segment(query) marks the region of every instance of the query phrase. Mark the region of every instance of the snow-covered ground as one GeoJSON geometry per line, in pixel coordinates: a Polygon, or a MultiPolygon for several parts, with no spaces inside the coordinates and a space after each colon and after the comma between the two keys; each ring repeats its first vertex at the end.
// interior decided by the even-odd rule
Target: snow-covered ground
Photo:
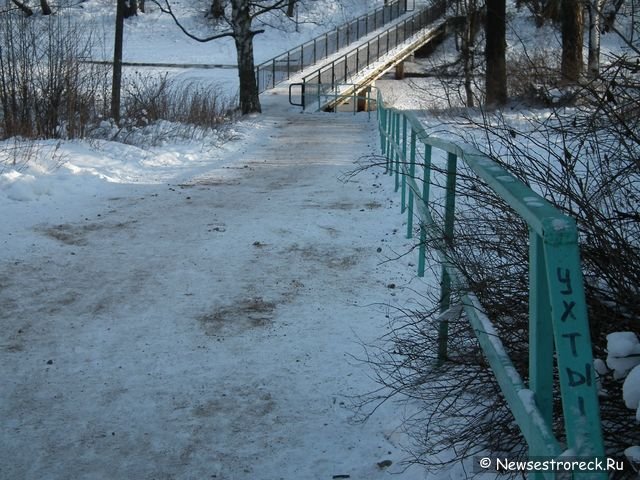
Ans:
{"type": "MultiPolygon", "coordinates": [[[[351,423],[350,397],[376,388],[368,367],[353,359],[362,354],[361,345],[386,333],[386,305],[410,302],[414,293],[435,288],[436,280],[415,277],[415,254],[404,255],[414,243],[404,238],[397,194],[379,169],[365,170],[345,183],[340,181],[358,159],[378,153],[375,118],[345,114],[302,115],[287,106],[283,91],[263,94],[264,116],[242,120],[223,134],[189,139],[168,136],[135,146],[105,140],[21,143],[15,140],[4,142],[0,181],[3,250],[0,259],[0,358],[3,363],[0,399],[0,478],[101,478],[332,479],[433,479],[416,466],[403,471],[399,424],[403,416],[393,404],[383,405],[366,424],[351,423]]],[[[235,64],[235,52],[229,40],[200,44],[188,40],[148,2],[148,13],[127,21],[125,61],[235,64]]],[[[352,7],[335,11],[335,2],[327,2],[297,34],[291,25],[256,37],[256,61],[263,61],[381,3],[351,0],[352,7]]],[[[110,58],[112,6],[92,0],[84,4],[86,16],[96,22],[94,32],[105,39],[96,58],[110,58]]],[[[218,69],[209,71],[174,70],[171,75],[216,83],[232,94],[238,89],[235,70],[218,69]]],[[[396,81],[384,97],[408,108],[424,108],[400,89],[396,81]]],[[[465,478],[464,471],[455,467],[437,478],[465,478]]],[[[185,10],[184,20],[197,28],[205,23],[185,10]]],[[[159,70],[142,69],[144,76],[159,70]]]]}
{"type": "MultiPolygon", "coordinates": [[[[403,238],[396,196],[379,170],[367,170],[345,183],[341,180],[359,158],[378,153],[374,120],[365,115],[302,115],[288,108],[285,94],[264,94],[265,116],[243,120],[223,133],[189,140],[167,136],[134,146],[105,140],[24,143],[15,139],[4,142],[0,184],[3,250],[0,257],[1,359],[3,364],[0,395],[0,478],[150,478],[284,479],[381,478],[424,479],[420,468],[403,469],[398,426],[402,415],[389,403],[364,425],[351,422],[350,398],[376,388],[368,367],[355,359],[363,354],[361,345],[386,332],[385,305],[429,284],[415,277],[411,258],[387,263],[410,248],[410,241],[403,238]]],[[[126,60],[231,63],[229,49],[219,41],[202,48],[188,41],[163,18],[152,12],[127,22],[126,60]]],[[[272,33],[256,40],[259,60],[307,38],[272,33]]],[[[218,83],[232,70],[214,70],[195,74],[218,83]]],[[[88,16],[99,21],[101,9],[84,3],[88,16]]]]}

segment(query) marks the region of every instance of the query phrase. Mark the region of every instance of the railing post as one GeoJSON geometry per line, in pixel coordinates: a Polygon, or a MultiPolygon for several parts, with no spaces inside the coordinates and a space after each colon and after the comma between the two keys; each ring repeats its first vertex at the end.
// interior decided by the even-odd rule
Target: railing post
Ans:
{"type": "Polygon", "coordinates": [[[333,90],[335,87],[335,60],[331,65],[332,78],[331,87],[333,90]]]}
{"type": "Polygon", "coordinates": [[[395,163],[394,167],[395,169],[395,192],[399,191],[400,181],[400,147],[400,113],[395,114],[395,144],[396,148],[395,163]]]}
{"type": "Polygon", "coordinates": [[[400,161],[401,169],[401,213],[404,213],[406,208],[406,177],[407,149],[407,119],[406,115],[403,115],[402,130],[402,157],[400,161]]]}
{"type": "Polygon", "coordinates": [[[390,35],[391,34],[387,33],[387,45],[386,52],[384,53],[388,53],[390,48],[389,45],[390,45],[389,41],[390,43],[390,35]]]}
{"type": "Polygon", "coordinates": [[[395,114],[392,110],[387,110],[387,115],[389,115],[387,121],[387,128],[388,132],[387,137],[387,163],[385,173],[391,175],[392,171],[393,159],[394,152],[392,144],[393,140],[393,136],[395,120],[395,114]]]}
{"type": "Polygon", "coordinates": [[[301,90],[302,102],[302,107],[304,111],[306,107],[306,81],[303,79],[301,90]]]}
{"type": "MultiPolygon", "coordinates": [[[[422,185],[422,195],[421,200],[424,206],[428,208],[429,202],[431,168],[431,161],[432,149],[431,145],[424,144],[424,161],[422,185]]],[[[418,266],[418,277],[424,277],[425,269],[426,243],[426,228],[423,221],[420,225],[420,240],[418,266]]]]}
{"type": "Polygon", "coordinates": [[[290,51],[287,51],[287,79],[290,79],[290,51]]]}
{"type": "MultiPolygon", "coordinates": [[[[551,239],[544,238],[544,248],[547,278],[555,343],[567,445],[578,456],[602,457],[604,453],[602,438],[600,416],[593,366],[593,357],[582,274],[579,257],[577,230],[574,220],[568,219],[574,237],[573,241],[555,242],[551,239]]],[[[559,224],[551,222],[543,229],[552,237],[559,224]]],[[[604,473],[597,478],[607,478],[604,473]]]]}
{"type": "Polygon", "coordinates": [[[385,174],[388,174],[390,169],[390,159],[391,151],[390,144],[391,140],[390,136],[391,128],[390,126],[392,118],[393,113],[388,110],[389,109],[384,109],[385,133],[385,157],[386,161],[385,166],[385,174]]]}
{"type": "MultiPolygon", "coordinates": [[[[411,129],[410,142],[409,165],[409,176],[411,179],[415,179],[415,161],[416,139],[416,133],[412,127],[411,129]]],[[[407,230],[407,238],[409,239],[413,237],[413,216],[414,198],[414,194],[413,190],[409,187],[408,198],[408,207],[407,230]]]]}
{"type": "Polygon", "coordinates": [[[530,230],[529,253],[529,388],[534,392],[537,405],[545,421],[551,426],[552,422],[553,399],[553,333],[551,321],[550,301],[548,293],[548,285],[546,276],[545,259],[543,244],[542,240],[536,232],[530,230]]]}
{"type": "Polygon", "coordinates": [[[344,71],[344,83],[347,83],[348,79],[348,59],[346,54],[345,53],[344,60],[344,66],[345,64],[344,71]]]}
{"type": "Polygon", "coordinates": [[[393,175],[394,169],[397,153],[397,134],[396,136],[397,129],[396,127],[398,119],[398,114],[395,110],[392,113],[392,123],[390,127],[391,129],[391,136],[392,142],[391,146],[392,150],[391,151],[391,155],[389,165],[389,176],[393,175]]]}
{"type": "MultiPolygon", "coordinates": [[[[456,180],[457,158],[455,154],[449,153],[447,163],[446,192],[445,207],[444,230],[444,244],[448,250],[453,250],[454,219],[455,215],[455,192],[456,180]]],[[[445,264],[442,268],[441,285],[440,312],[443,313],[449,309],[451,304],[451,280],[445,264]]],[[[439,326],[438,355],[438,364],[440,365],[446,361],[447,357],[448,327],[448,320],[444,318],[440,322],[439,326]]]]}
{"type": "Polygon", "coordinates": [[[378,119],[379,125],[378,125],[380,133],[380,143],[382,155],[386,157],[386,121],[385,112],[378,106],[378,119]]]}
{"type": "Polygon", "coordinates": [[[276,77],[276,63],[275,58],[272,63],[272,86],[275,87],[276,77]]]}
{"type": "MultiPolygon", "coordinates": [[[[533,391],[536,404],[544,421],[551,430],[553,425],[553,377],[554,355],[553,330],[551,322],[550,300],[546,273],[544,248],[542,238],[534,231],[530,229],[529,236],[529,388],[533,391]]],[[[530,457],[540,456],[541,453],[530,447],[529,452],[530,457]]],[[[544,479],[542,473],[533,473],[532,478],[536,480],[544,479]]]]}

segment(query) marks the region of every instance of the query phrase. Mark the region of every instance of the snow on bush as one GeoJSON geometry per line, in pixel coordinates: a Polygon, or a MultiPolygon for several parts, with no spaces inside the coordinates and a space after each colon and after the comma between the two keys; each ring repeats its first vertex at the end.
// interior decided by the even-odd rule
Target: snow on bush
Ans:
{"type": "Polygon", "coordinates": [[[635,333],[631,332],[615,332],[607,335],[607,350],[608,354],[606,362],[608,367],[614,370],[614,379],[622,379],[636,366],[640,364],[640,343],[635,333]]]}
{"type": "MultiPolygon", "coordinates": [[[[635,333],[631,332],[615,332],[607,335],[607,365],[614,370],[614,378],[619,379],[626,377],[623,386],[623,399],[626,407],[632,410],[636,410],[635,420],[640,423],[640,343],[635,333]]],[[[625,449],[624,454],[632,465],[636,465],[640,464],[640,446],[633,446],[625,449]]]]}
{"type": "Polygon", "coordinates": [[[623,398],[627,407],[636,411],[637,409],[636,418],[640,422],[640,365],[633,368],[627,377],[623,385],[623,398]]]}

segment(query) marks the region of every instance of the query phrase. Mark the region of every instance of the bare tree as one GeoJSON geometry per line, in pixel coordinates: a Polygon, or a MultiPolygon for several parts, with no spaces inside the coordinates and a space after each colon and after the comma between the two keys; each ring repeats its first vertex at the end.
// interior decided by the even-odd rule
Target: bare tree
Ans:
{"type": "Polygon", "coordinates": [[[599,76],[600,64],[599,58],[600,56],[600,43],[601,23],[602,10],[604,6],[605,0],[590,0],[587,4],[589,23],[589,37],[588,60],[587,74],[592,78],[599,76]]]}
{"type": "Polygon", "coordinates": [[[578,81],[583,69],[583,32],[584,28],[583,11],[583,4],[582,0],[561,0],[562,34],[562,56],[561,73],[564,80],[574,83],[578,81]]]}
{"type": "Polygon", "coordinates": [[[290,18],[292,18],[294,16],[295,10],[295,6],[297,2],[297,0],[288,0],[287,10],[286,15],[290,18]]]}
{"type": "Polygon", "coordinates": [[[48,0],[40,0],[40,3],[43,16],[44,15],[51,15],[52,13],[52,11],[47,1],[48,0]]]}
{"type": "Polygon", "coordinates": [[[210,9],[210,14],[215,20],[219,20],[223,18],[224,17],[225,9],[224,5],[222,0],[212,0],[212,3],[210,9]]]}
{"type": "Polygon", "coordinates": [[[33,11],[29,6],[19,0],[12,0],[12,1],[27,17],[32,16],[34,12],[33,11]]]}
{"type": "Polygon", "coordinates": [[[505,0],[486,0],[487,10],[485,25],[485,49],[486,71],[485,79],[486,97],[486,104],[489,106],[494,106],[505,105],[507,98],[507,88],[506,65],[505,55],[506,51],[506,4],[505,0]]]}
{"type": "Polygon", "coordinates": [[[115,37],[114,50],[114,56],[112,78],[111,113],[112,117],[116,123],[120,123],[120,108],[121,92],[122,70],[123,46],[123,39],[124,21],[127,7],[126,0],[117,0],[116,11],[115,37]]]}
{"type": "Polygon", "coordinates": [[[176,17],[168,0],[162,5],[155,1],[163,13],[169,14],[180,29],[189,37],[199,42],[207,42],[226,37],[234,38],[236,48],[240,88],[239,95],[240,110],[244,114],[261,112],[261,107],[259,99],[259,92],[256,79],[253,49],[253,39],[256,34],[263,33],[264,29],[253,29],[252,24],[255,18],[281,8],[287,4],[290,0],[230,0],[231,12],[226,11],[224,15],[228,28],[219,33],[206,37],[199,37],[188,31],[176,17]]]}
{"type": "MultiPolygon", "coordinates": [[[[26,3],[19,0],[12,0],[13,3],[28,17],[33,15],[34,13],[33,11],[26,3]]],[[[48,0],[40,0],[41,11],[43,15],[51,15],[52,11],[47,1],[48,0]]]]}
{"type": "Polygon", "coordinates": [[[475,103],[475,99],[473,86],[474,80],[474,70],[476,66],[475,60],[476,42],[476,36],[479,29],[481,16],[477,0],[463,0],[458,4],[464,16],[463,26],[460,35],[460,54],[463,65],[464,83],[464,87],[466,99],[466,106],[473,107],[475,103]]]}

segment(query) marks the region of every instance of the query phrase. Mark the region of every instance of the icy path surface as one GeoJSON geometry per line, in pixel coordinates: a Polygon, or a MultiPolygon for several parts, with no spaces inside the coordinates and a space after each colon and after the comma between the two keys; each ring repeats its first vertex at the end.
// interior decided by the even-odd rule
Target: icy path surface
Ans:
{"type": "Polygon", "coordinates": [[[387,264],[384,260],[406,250],[411,242],[402,238],[402,219],[388,180],[377,170],[367,170],[345,184],[337,179],[361,156],[376,152],[375,120],[364,115],[300,114],[285,107],[286,98],[276,92],[265,95],[265,115],[259,119],[255,137],[246,140],[226,167],[200,171],[170,185],[108,184],[93,196],[51,198],[46,215],[24,211],[41,207],[16,203],[4,228],[0,270],[0,385],[0,477],[4,479],[164,479],[287,480],[348,478],[355,479],[423,479],[425,475],[416,468],[400,473],[397,425],[401,415],[390,404],[365,424],[351,424],[348,397],[376,387],[367,375],[372,373],[349,356],[361,354],[360,343],[385,334],[385,309],[378,304],[395,301],[403,286],[415,281],[411,255],[387,264]],[[376,465],[386,459],[395,462],[386,469],[376,465]]]}

